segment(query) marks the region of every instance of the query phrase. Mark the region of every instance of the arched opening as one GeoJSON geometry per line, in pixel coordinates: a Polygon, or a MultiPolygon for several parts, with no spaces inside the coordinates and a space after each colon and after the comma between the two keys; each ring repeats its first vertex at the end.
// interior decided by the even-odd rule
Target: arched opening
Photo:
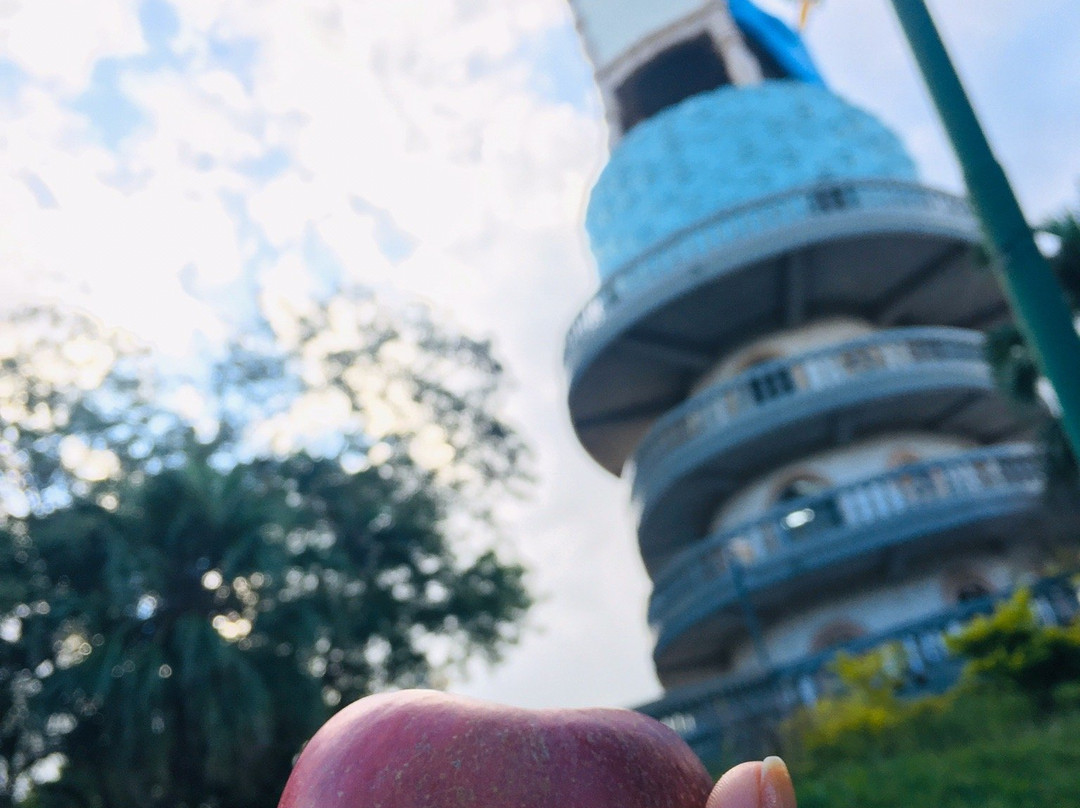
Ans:
{"type": "Polygon", "coordinates": [[[619,106],[620,125],[623,132],[629,131],[632,127],[687,98],[730,83],[726,68],[709,35],[703,34],[668,48],[632,73],[614,92],[619,106]]]}
{"type": "Polygon", "coordinates": [[[832,482],[823,476],[810,472],[799,472],[785,478],[774,488],[773,501],[779,505],[790,502],[796,502],[809,497],[814,499],[796,506],[782,518],[781,522],[788,536],[794,539],[804,538],[815,533],[842,525],[842,516],[838,505],[833,497],[824,496],[812,498],[832,488],[832,482]]]}
{"type": "Polygon", "coordinates": [[[988,579],[977,570],[967,564],[955,564],[944,571],[942,581],[942,597],[945,602],[959,604],[988,597],[994,592],[994,588],[988,579]]]}
{"type": "Polygon", "coordinates": [[[955,598],[957,603],[963,603],[984,598],[991,594],[990,590],[985,582],[972,580],[963,583],[956,589],[955,598]]]}
{"type": "Polygon", "coordinates": [[[816,632],[811,642],[810,651],[816,653],[851,642],[867,634],[864,626],[850,619],[842,618],[827,623],[816,632]]]}
{"type": "MultiPolygon", "coordinates": [[[[690,394],[695,395],[717,383],[731,379],[766,362],[781,358],[783,354],[778,350],[771,348],[761,348],[750,352],[733,365],[724,362],[720,362],[705,372],[693,383],[690,394]]],[[[756,401],[761,402],[764,391],[758,383],[752,391],[756,401]]],[[[780,369],[786,374],[790,384],[790,373],[784,369],[780,369]]],[[[780,386],[785,387],[784,383],[780,379],[780,386]]]]}
{"type": "Polygon", "coordinates": [[[774,488],[773,501],[779,504],[785,502],[798,499],[820,493],[826,490],[831,486],[831,482],[822,475],[811,472],[800,472],[785,478],[774,488]]]}
{"type": "Polygon", "coordinates": [[[919,462],[922,458],[916,453],[908,449],[904,448],[893,451],[890,455],[887,461],[887,468],[893,469],[919,462]]]}
{"type": "MultiPolygon", "coordinates": [[[[750,391],[756,403],[761,404],[778,397],[789,395],[795,391],[796,384],[789,367],[782,365],[769,372],[752,375],[750,382],[750,391]]],[[[779,351],[772,349],[764,349],[754,352],[743,359],[737,366],[738,373],[742,374],[768,362],[779,359],[783,356],[779,351]]]]}

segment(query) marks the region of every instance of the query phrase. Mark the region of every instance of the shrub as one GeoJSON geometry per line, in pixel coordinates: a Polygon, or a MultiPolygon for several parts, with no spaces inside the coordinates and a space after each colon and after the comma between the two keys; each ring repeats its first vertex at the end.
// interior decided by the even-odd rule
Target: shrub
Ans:
{"type": "MultiPolygon", "coordinates": [[[[1020,589],[989,616],[975,618],[959,633],[946,640],[951,651],[968,659],[964,675],[970,679],[1012,684],[1035,699],[1039,707],[1050,708],[1055,702],[1055,695],[1063,685],[1080,683],[1080,623],[1067,626],[1040,626],[1032,607],[1030,590],[1020,589]]],[[[1067,688],[1060,692],[1069,699],[1067,688]]]]}
{"type": "Polygon", "coordinates": [[[785,752],[795,777],[800,808],[890,808],[910,804],[955,808],[1029,808],[1036,805],[1080,807],[1076,789],[1080,750],[1074,739],[1080,736],[1080,628],[1040,626],[1032,610],[1030,593],[1020,592],[986,618],[978,618],[949,640],[951,651],[967,659],[964,677],[947,694],[910,698],[900,695],[906,661],[901,645],[887,646],[860,656],[838,656],[831,668],[838,684],[837,693],[798,713],[785,724],[785,752]]]}
{"type": "Polygon", "coordinates": [[[821,760],[841,760],[873,748],[885,753],[903,746],[907,741],[910,727],[948,709],[950,696],[932,696],[919,699],[901,698],[897,693],[904,680],[900,673],[904,668],[904,649],[897,644],[890,644],[861,655],[839,654],[830,666],[837,679],[839,692],[799,711],[785,723],[783,731],[789,757],[821,760]]]}

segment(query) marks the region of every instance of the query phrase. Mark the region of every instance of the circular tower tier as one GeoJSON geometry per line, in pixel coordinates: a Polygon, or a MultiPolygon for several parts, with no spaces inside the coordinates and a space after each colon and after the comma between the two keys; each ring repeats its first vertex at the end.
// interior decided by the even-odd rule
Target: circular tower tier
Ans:
{"type": "Polygon", "coordinates": [[[752,88],[725,88],[691,98],[635,128],[621,143],[591,196],[587,223],[603,284],[570,329],[566,348],[571,418],[582,444],[599,463],[617,475],[642,436],[659,416],[683,400],[697,377],[723,354],[749,338],[818,318],[840,315],[857,316],[883,326],[926,324],[982,329],[1002,320],[1008,312],[991,274],[978,261],[979,228],[964,200],[918,185],[903,149],[887,129],[819,87],[791,82],[769,82],[752,88]]]}
{"type": "Polygon", "coordinates": [[[1070,625],[1080,614],[1076,584],[1065,578],[1039,579],[1040,570],[1031,557],[1017,557],[1011,553],[992,553],[954,562],[943,557],[938,567],[931,565],[913,569],[910,577],[895,581],[867,581],[867,588],[831,605],[834,611],[848,607],[859,612],[854,619],[819,620],[828,616],[828,610],[811,610],[801,616],[802,625],[779,625],[769,639],[810,642],[811,652],[798,657],[777,657],[770,669],[737,672],[700,682],[673,685],[660,700],[636,708],[675,728],[703,759],[724,760],[734,746],[742,757],[772,753],[776,749],[767,743],[768,729],[799,707],[813,705],[820,695],[835,692],[837,678],[829,664],[839,650],[852,654],[878,653],[904,692],[940,692],[953,684],[962,672],[964,660],[951,653],[946,637],[973,617],[986,614],[1019,587],[1031,587],[1031,607],[1043,625],[1070,625]],[[817,618],[821,623],[810,636],[806,630],[817,618]],[[829,644],[815,652],[815,639],[829,644]],[[943,599],[942,590],[951,590],[948,600],[943,599]],[[967,577],[968,587],[956,587],[967,577]]]}
{"type": "Polygon", "coordinates": [[[738,524],[720,529],[675,557],[657,578],[648,616],[657,638],[654,660],[664,685],[710,678],[729,668],[734,649],[748,641],[747,611],[764,627],[867,586],[897,579],[908,568],[935,564],[1015,545],[1034,549],[1049,542],[1061,520],[1043,501],[1044,482],[1041,452],[1029,444],[1009,444],[957,453],[899,467],[778,504],[738,524]]]}
{"type": "Polygon", "coordinates": [[[766,361],[690,396],[656,420],[634,453],[628,467],[642,556],[648,571],[654,576],[675,554],[704,535],[712,512],[748,481],[785,462],[832,446],[843,445],[886,431],[919,430],[963,436],[981,445],[1022,435],[1027,425],[997,391],[983,353],[985,340],[981,332],[943,327],[908,327],[877,332],[806,352],[766,361]]]}

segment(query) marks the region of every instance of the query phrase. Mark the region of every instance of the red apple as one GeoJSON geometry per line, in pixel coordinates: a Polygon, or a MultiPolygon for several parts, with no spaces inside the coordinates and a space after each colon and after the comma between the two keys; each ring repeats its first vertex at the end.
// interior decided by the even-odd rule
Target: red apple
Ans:
{"type": "Polygon", "coordinates": [[[322,727],[303,750],[286,785],[278,808],[704,808],[711,789],[712,779],[687,745],[670,728],[642,714],[622,709],[526,710],[428,691],[405,691],[366,697],[342,710],[322,727]]]}

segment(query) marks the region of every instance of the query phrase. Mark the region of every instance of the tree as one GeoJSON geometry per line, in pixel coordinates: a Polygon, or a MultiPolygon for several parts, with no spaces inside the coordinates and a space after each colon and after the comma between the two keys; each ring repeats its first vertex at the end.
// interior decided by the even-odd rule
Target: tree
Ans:
{"type": "Polygon", "coordinates": [[[105,327],[82,311],[35,305],[7,313],[0,324],[0,517],[43,513],[70,503],[73,497],[96,492],[103,496],[117,480],[156,468],[182,444],[188,427],[161,400],[163,379],[154,366],[149,352],[129,335],[105,327]]]}
{"type": "Polygon", "coordinates": [[[219,469],[258,455],[283,455],[309,448],[359,471],[374,459],[384,464],[408,457],[417,467],[436,472],[432,481],[439,493],[483,523],[491,519],[490,505],[524,489],[528,452],[519,435],[498,415],[498,398],[505,383],[504,372],[487,341],[471,339],[434,322],[425,308],[414,305],[390,312],[364,290],[350,287],[321,300],[268,301],[260,317],[214,352],[201,373],[181,368],[165,373],[144,345],[78,311],[36,306],[9,314],[0,335],[0,496],[8,513],[41,513],[67,503],[80,494],[106,498],[117,482],[184,463],[192,436],[209,447],[207,460],[219,469]]]}
{"type": "MultiPolygon", "coordinates": [[[[999,387],[1031,417],[1037,422],[1047,449],[1047,470],[1050,496],[1076,499],[1080,490],[1080,472],[1059,419],[1055,417],[1041,404],[1040,373],[1032,350],[1018,328],[1009,322],[988,333],[987,354],[999,387]]],[[[1040,230],[1044,237],[1053,244],[1050,264],[1063,288],[1068,303],[1075,315],[1080,316],[1080,222],[1074,213],[1069,212],[1042,226],[1040,230]]]]}
{"type": "Polygon", "coordinates": [[[518,436],[494,413],[501,372],[487,344],[452,334],[415,308],[391,319],[366,295],[353,295],[264,318],[254,336],[233,341],[202,381],[155,375],[144,351],[86,319],[37,308],[15,317],[23,341],[8,339],[0,385],[6,487],[0,502],[15,503],[0,525],[0,755],[0,794],[11,794],[36,762],[58,752],[65,759],[58,781],[34,789],[39,805],[138,806],[261,806],[274,804],[299,746],[337,707],[374,690],[431,683],[446,668],[478,654],[493,660],[515,637],[528,603],[521,566],[501,560],[492,547],[496,497],[521,488],[525,450],[518,436]],[[62,371],[72,340],[110,359],[85,378],[62,371]],[[51,342],[42,322],[62,337],[51,342]]]}

